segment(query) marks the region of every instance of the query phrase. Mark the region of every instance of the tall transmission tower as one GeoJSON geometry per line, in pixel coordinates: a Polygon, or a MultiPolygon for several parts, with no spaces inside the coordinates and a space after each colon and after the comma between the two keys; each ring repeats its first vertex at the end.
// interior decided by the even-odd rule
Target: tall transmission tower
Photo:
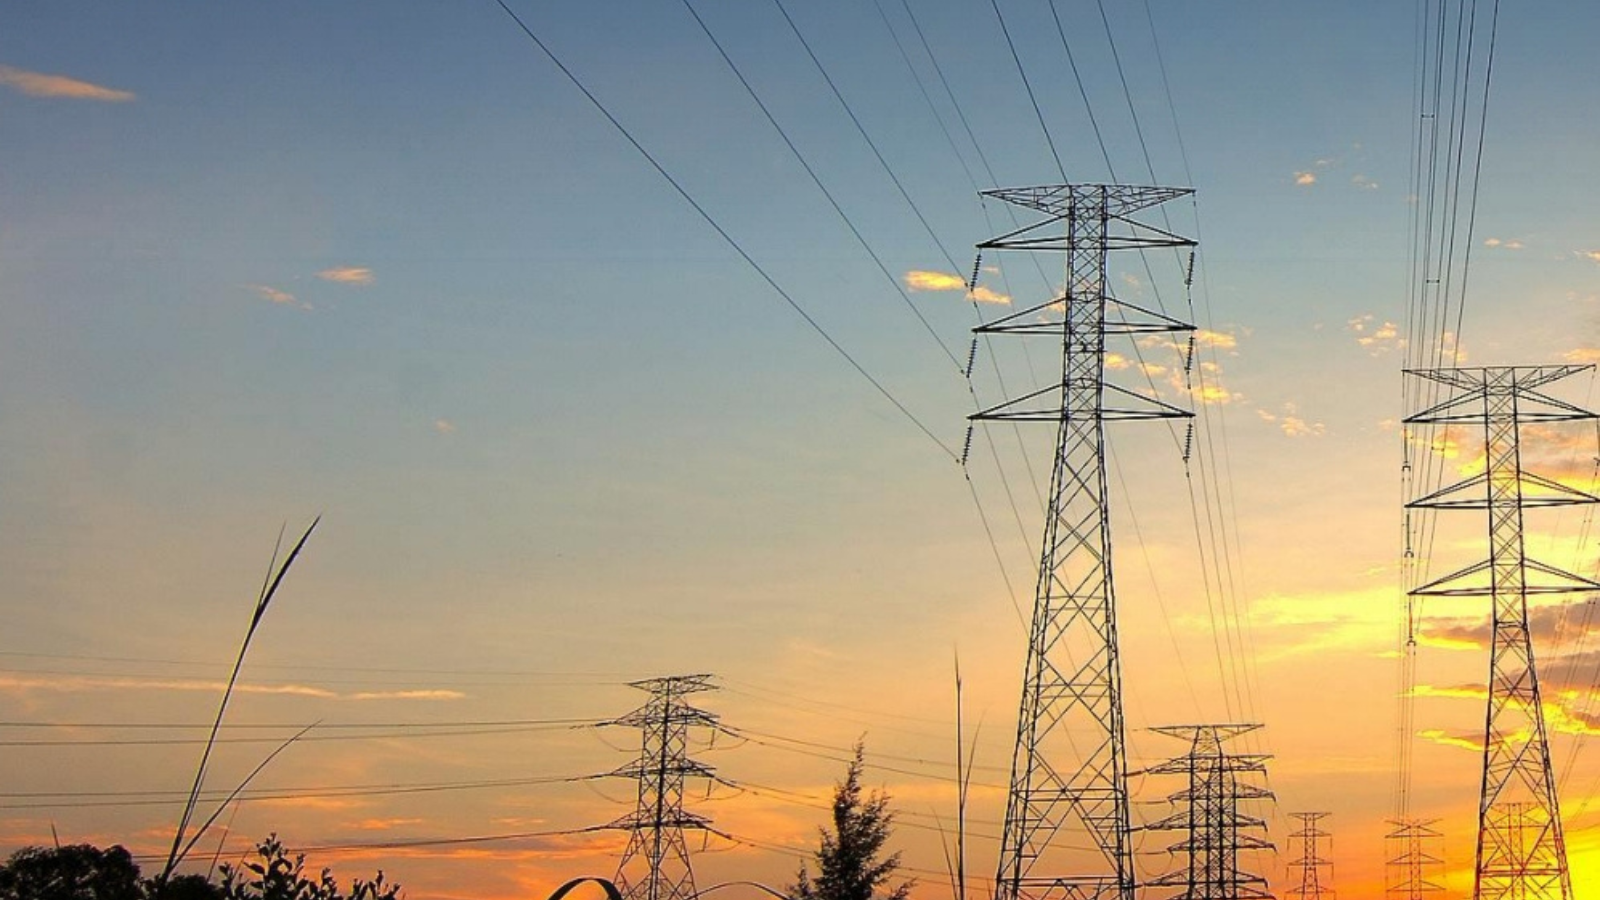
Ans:
{"type": "Polygon", "coordinates": [[[1490,597],[1492,633],[1476,856],[1474,897],[1478,900],[1571,900],[1572,889],[1528,617],[1528,597],[1600,590],[1600,584],[1526,556],[1524,542],[1524,510],[1600,502],[1600,498],[1522,469],[1521,425],[1594,420],[1596,414],[1544,394],[1542,388],[1592,366],[1460,368],[1412,370],[1408,373],[1449,389],[1449,397],[1406,419],[1408,423],[1479,426],[1483,432],[1484,471],[1411,502],[1413,508],[1488,510],[1489,520],[1488,558],[1411,590],[1413,596],[1490,597]]]}
{"type": "Polygon", "coordinates": [[[1442,892],[1444,887],[1432,879],[1443,869],[1444,861],[1434,848],[1443,835],[1435,827],[1438,820],[1398,819],[1389,822],[1395,828],[1384,837],[1390,849],[1386,856],[1386,871],[1385,894],[1387,900],[1427,900],[1428,895],[1442,892]]]}
{"type": "Polygon", "coordinates": [[[1195,242],[1129,219],[1131,214],[1192,192],[1181,188],[1072,184],[990,191],[985,195],[1044,214],[1047,218],[977,245],[981,254],[985,249],[1065,253],[1064,294],[974,329],[979,334],[1060,335],[1062,376],[1058,383],[975,414],[972,419],[1059,422],[997,878],[997,900],[1132,900],[1136,880],[1131,853],[1125,739],[1108,514],[1104,424],[1113,420],[1189,417],[1189,412],[1105,382],[1106,337],[1194,331],[1194,326],[1112,297],[1106,274],[1110,250],[1193,246],[1195,242]]]}
{"type": "Polygon", "coordinates": [[[1290,865],[1290,870],[1298,869],[1300,873],[1299,884],[1288,892],[1290,896],[1306,900],[1334,900],[1335,892],[1331,886],[1332,862],[1321,854],[1322,843],[1331,837],[1330,833],[1321,828],[1321,822],[1331,814],[1325,812],[1300,812],[1291,815],[1300,822],[1299,830],[1291,833],[1290,837],[1301,842],[1301,857],[1290,865]]]}
{"type": "Polygon", "coordinates": [[[1166,848],[1171,853],[1185,854],[1187,866],[1145,882],[1145,888],[1176,888],[1163,900],[1273,900],[1266,878],[1239,869],[1239,851],[1271,849],[1272,843],[1252,832],[1266,832],[1265,820],[1240,812],[1240,802],[1272,798],[1267,789],[1249,783],[1240,776],[1266,775],[1266,755],[1237,755],[1226,752],[1225,741],[1261,727],[1253,724],[1167,726],[1150,729],[1157,733],[1190,742],[1188,754],[1145,770],[1144,775],[1183,775],[1187,785],[1167,798],[1178,808],[1169,816],[1144,826],[1144,830],[1181,832],[1185,837],[1166,848]]]}
{"type": "Polygon", "coordinates": [[[609,827],[630,832],[630,837],[613,879],[626,900],[692,900],[697,894],[684,831],[708,829],[709,819],[683,810],[684,781],[689,778],[711,778],[713,769],[688,757],[688,734],[691,726],[715,727],[718,717],[690,705],[685,698],[693,694],[716,689],[708,674],[647,679],[629,684],[652,695],[646,704],[616,721],[640,729],[643,738],[639,759],[612,774],[637,781],[637,805],[635,811],[610,823],[609,827]]]}

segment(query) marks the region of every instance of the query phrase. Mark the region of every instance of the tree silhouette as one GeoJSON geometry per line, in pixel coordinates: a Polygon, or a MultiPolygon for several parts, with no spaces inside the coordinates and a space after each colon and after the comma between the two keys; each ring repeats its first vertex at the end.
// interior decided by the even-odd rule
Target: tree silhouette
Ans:
{"type": "Polygon", "coordinates": [[[139,869],[128,850],[118,844],[102,850],[87,843],[54,848],[25,847],[12,854],[0,869],[0,900],[142,900],[144,892],[139,869]]]}
{"type": "Polygon", "coordinates": [[[893,815],[888,806],[888,796],[879,790],[864,797],[860,781],[863,765],[864,745],[858,741],[844,781],[836,785],[832,806],[832,830],[821,828],[821,843],[814,857],[818,874],[812,878],[805,863],[801,863],[796,882],[786,891],[793,900],[875,900],[906,900],[915,882],[905,880],[884,894],[877,894],[900,867],[899,853],[879,859],[892,830],[893,815]]]}

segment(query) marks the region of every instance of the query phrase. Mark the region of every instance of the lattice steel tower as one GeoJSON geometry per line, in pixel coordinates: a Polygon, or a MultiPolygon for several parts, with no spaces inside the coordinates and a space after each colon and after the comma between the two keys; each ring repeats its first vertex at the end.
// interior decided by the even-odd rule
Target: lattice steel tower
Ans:
{"type": "Polygon", "coordinates": [[[1332,835],[1320,827],[1320,822],[1331,814],[1326,812],[1304,812],[1290,814],[1300,822],[1300,829],[1289,836],[1300,841],[1302,853],[1298,860],[1290,864],[1290,870],[1298,869],[1300,873],[1299,884],[1288,892],[1290,896],[1306,900],[1334,900],[1335,892],[1331,886],[1332,862],[1321,855],[1322,843],[1332,835]]]}
{"type": "Polygon", "coordinates": [[[1225,741],[1261,727],[1253,724],[1234,725],[1200,725],[1155,727],[1151,731],[1190,742],[1189,753],[1144,771],[1148,775],[1175,775],[1185,777],[1187,785],[1167,798],[1177,808],[1170,816],[1143,826],[1144,830],[1181,832],[1184,838],[1166,848],[1169,853],[1182,853],[1187,859],[1186,867],[1145,882],[1145,888],[1175,888],[1175,892],[1165,895],[1162,900],[1272,900],[1266,878],[1239,869],[1239,851],[1272,849],[1272,844],[1254,832],[1265,833],[1265,820],[1241,812],[1240,802],[1271,799],[1272,793],[1241,778],[1266,773],[1266,755],[1237,755],[1226,752],[1225,741]]]}
{"type": "Polygon", "coordinates": [[[1437,894],[1445,889],[1432,879],[1442,872],[1445,860],[1432,848],[1443,836],[1435,827],[1437,820],[1398,819],[1389,822],[1395,828],[1384,837],[1391,850],[1386,855],[1385,897],[1389,900],[1425,900],[1429,894],[1437,894]]]}
{"type": "Polygon", "coordinates": [[[653,695],[648,703],[616,721],[641,730],[643,747],[637,761],[613,773],[637,781],[637,809],[607,826],[631,832],[614,879],[626,900],[691,900],[697,895],[684,831],[708,829],[709,819],[683,810],[683,795],[686,778],[712,778],[713,769],[688,757],[687,746],[690,726],[715,727],[717,716],[694,707],[683,698],[692,694],[715,689],[708,674],[650,679],[629,684],[653,695]]]}
{"type": "Polygon", "coordinates": [[[1115,249],[1193,246],[1194,242],[1128,219],[1131,214],[1192,192],[1180,188],[1081,184],[997,190],[985,194],[1046,215],[1044,220],[979,244],[979,250],[1021,250],[1065,253],[1064,294],[975,329],[976,333],[1060,335],[1062,376],[1058,383],[974,415],[977,420],[1047,421],[1059,423],[997,879],[997,900],[1132,900],[1135,878],[1130,848],[1125,743],[1108,514],[1104,424],[1114,420],[1188,417],[1191,413],[1104,381],[1107,336],[1194,331],[1193,326],[1111,297],[1107,279],[1108,253],[1115,249]]]}
{"type": "Polygon", "coordinates": [[[1474,897],[1478,900],[1571,900],[1572,890],[1528,618],[1527,597],[1600,590],[1600,584],[1526,556],[1523,527],[1525,509],[1600,502],[1597,497],[1524,470],[1521,463],[1520,425],[1593,420],[1596,414],[1543,394],[1540,389],[1592,366],[1418,369],[1407,373],[1450,389],[1448,398],[1408,418],[1406,423],[1480,426],[1483,430],[1484,471],[1409,503],[1412,508],[1488,510],[1489,520],[1489,558],[1411,590],[1412,596],[1485,597],[1492,598],[1492,637],[1476,856],[1474,897]]]}

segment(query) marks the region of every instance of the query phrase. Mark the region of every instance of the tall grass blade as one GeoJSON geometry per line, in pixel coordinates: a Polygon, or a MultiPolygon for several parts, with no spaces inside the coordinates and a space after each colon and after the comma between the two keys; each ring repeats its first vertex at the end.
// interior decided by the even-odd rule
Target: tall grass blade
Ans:
{"type": "Polygon", "coordinates": [[[225,713],[234,690],[246,655],[254,635],[278,587],[320,520],[319,514],[302,535],[281,565],[277,565],[277,555],[281,546],[282,532],[275,548],[266,579],[253,611],[249,627],[242,642],[197,768],[189,796],[179,822],[168,858],[157,880],[162,886],[167,882],[186,849],[184,839],[198,805],[211,755],[215,745],[225,713]]]}

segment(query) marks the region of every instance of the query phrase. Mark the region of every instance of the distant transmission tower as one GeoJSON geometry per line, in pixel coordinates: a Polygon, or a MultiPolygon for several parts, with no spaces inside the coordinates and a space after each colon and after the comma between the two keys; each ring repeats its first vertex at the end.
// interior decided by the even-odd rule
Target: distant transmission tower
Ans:
{"type": "Polygon", "coordinates": [[[1240,812],[1240,801],[1270,799],[1273,795],[1264,788],[1247,783],[1241,776],[1266,775],[1266,757],[1262,755],[1233,755],[1222,746],[1229,739],[1256,729],[1260,725],[1195,725],[1151,728],[1154,732],[1191,742],[1188,754],[1144,771],[1149,775],[1176,775],[1186,777],[1186,787],[1167,798],[1177,808],[1170,816],[1144,826],[1145,830],[1181,832],[1184,839],[1170,845],[1167,852],[1185,854],[1187,867],[1145,882],[1145,888],[1175,888],[1162,900],[1273,900],[1265,878],[1239,869],[1239,850],[1271,849],[1273,844],[1251,832],[1266,832],[1266,821],[1240,812]]]}
{"type": "Polygon", "coordinates": [[[1443,836],[1435,827],[1437,820],[1402,819],[1389,822],[1395,828],[1384,837],[1390,849],[1386,856],[1386,870],[1385,895],[1388,900],[1427,900],[1428,895],[1443,892],[1443,886],[1433,880],[1443,869],[1444,861],[1433,848],[1443,836]]]}
{"type": "Polygon", "coordinates": [[[1290,864],[1290,870],[1298,869],[1300,873],[1299,884],[1288,892],[1290,896],[1306,900],[1334,900],[1335,892],[1331,886],[1331,861],[1321,855],[1322,843],[1332,835],[1320,827],[1320,822],[1331,814],[1324,812],[1302,812],[1291,815],[1300,822],[1300,829],[1290,834],[1291,839],[1300,839],[1302,852],[1298,860],[1290,864]]]}
{"type": "Polygon", "coordinates": [[[1124,724],[1111,560],[1104,425],[1113,420],[1188,417],[1188,412],[1104,381],[1107,336],[1192,332],[1195,327],[1111,297],[1106,270],[1109,250],[1193,246],[1194,242],[1130,220],[1130,214],[1191,193],[1188,189],[1084,184],[997,190],[985,194],[1047,215],[1044,220],[977,245],[983,249],[1064,252],[1065,294],[975,329],[977,333],[1061,336],[1061,382],[974,415],[977,420],[1046,421],[1059,423],[997,879],[997,900],[1132,900],[1135,883],[1130,844],[1124,724]]]}
{"type": "Polygon", "coordinates": [[[1599,498],[1521,468],[1520,425],[1593,420],[1596,414],[1543,394],[1540,389],[1592,366],[1414,369],[1410,374],[1452,389],[1449,398],[1406,419],[1408,423],[1482,426],[1485,471],[1407,504],[1414,508],[1488,510],[1489,520],[1489,558],[1411,590],[1413,596],[1492,597],[1492,635],[1474,888],[1476,900],[1571,900],[1572,889],[1528,617],[1527,597],[1600,590],[1600,584],[1526,556],[1523,526],[1525,509],[1600,502],[1599,498]]]}
{"type": "Polygon", "coordinates": [[[637,806],[634,812],[611,823],[609,827],[629,831],[631,836],[622,856],[614,880],[626,900],[691,900],[697,894],[684,830],[705,830],[710,820],[683,810],[684,785],[687,778],[710,778],[714,770],[687,757],[688,732],[691,726],[715,727],[717,716],[691,706],[684,698],[691,694],[715,689],[709,674],[650,679],[629,684],[653,695],[648,703],[616,721],[641,730],[642,746],[639,760],[613,773],[637,781],[637,806]]]}

